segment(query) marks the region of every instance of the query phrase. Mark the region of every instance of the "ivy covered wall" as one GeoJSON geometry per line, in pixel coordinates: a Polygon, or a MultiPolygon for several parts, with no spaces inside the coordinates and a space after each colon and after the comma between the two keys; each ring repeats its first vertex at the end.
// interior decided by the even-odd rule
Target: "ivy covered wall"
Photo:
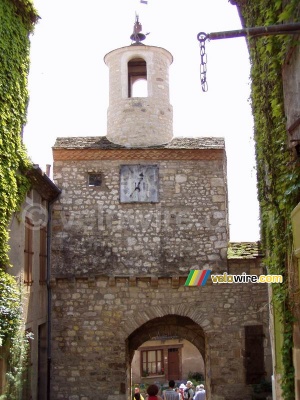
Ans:
{"type": "MultiPolygon", "coordinates": [[[[288,147],[288,137],[284,107],[282,69],[288,52],[294,46],[299,44],[294,35],[273,35],[253,38],[247,38],[250,52],[252,85],[251,100],[254,119],[254,134],[256,149],[258,191],[261,219],[261,234],[262,242],[266,255],[265,264],[270,274],[282,274],[284,278],[284,285],[276,284],[272,287],[273,296],[272,305],[275,322],[275,332],[276,354],[275,364],[276,372],[282,376],[281,385],[283,398],[287,400],[295,399],[294,372],[292,357],[293,339],[293,326],[295,313],[294,304],[294,289],[291,285],[293,270],[293,244],[291,226],[291,212],[300,200],[300,171],[299,160],[288,147]]],[[[299,0],[241,0],[231,3],[237,3],[246,27],[266,26],[300,21],[300,13],[299,0]]]]}
{"type": "Polygon", "coordinates": [[[19,333],[21,318],[21,302],[20,293],[15,278],[9,275],[8,243],[9,235],[9,223],[13,212],[19,208],[29,187],[28,179],[22,174],[31,166],[23,147],[21,137],[23,125],[26,121],[26,113],[28,100],[27,79],[29,68],[29,35],[32,31],[38,17],[31,1],[27,0],[0,0],[0,7],[0,347],[8,343],[12,349],[15,340],[19,333]]]}
{"type": "Polygon", "coordinates": [[[5,267],[8,262],[7,250],[8,234],[7,227],[13,211],[17,209],[27,189],[24,179],[19,171],[28,167],[29,163],[21,142],[22,128],[26,121],[26,113],[28,100],[27,79],[29,68],[29,34],[37,17],[31,4],[28,0],[19,1],[13,0],[1,0],[0,5],[0,59],[1,63],[0,74],[0,152],[1,156],[0,163],[0,267],[5,267]]]}

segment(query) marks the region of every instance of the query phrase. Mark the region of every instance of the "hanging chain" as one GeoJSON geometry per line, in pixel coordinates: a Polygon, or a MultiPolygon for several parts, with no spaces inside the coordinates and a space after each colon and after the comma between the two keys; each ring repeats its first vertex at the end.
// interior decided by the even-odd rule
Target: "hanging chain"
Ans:
{"type": "Polygon", "coordinates": [[[206,78],[207,66],[207,55],[205,51],[205,42],[207,38],[207,36],[204,32],[200,32],[197,36],[200,46],[200,55],[201,59],[200,68],[200,77],[202,89],[203,93],[208,91],[208,86],[206,78]]]}

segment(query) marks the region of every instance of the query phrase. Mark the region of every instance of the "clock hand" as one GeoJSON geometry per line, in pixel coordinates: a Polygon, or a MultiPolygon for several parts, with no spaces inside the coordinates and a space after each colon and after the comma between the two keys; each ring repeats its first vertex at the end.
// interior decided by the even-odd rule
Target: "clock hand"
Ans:
{"type": "Polygon", "coordinates": [[[140,192],[141,190],[140,185],[142,181],[144,176],[143,173],[140,173],[139,177],[140,176],[138,183],[135,183],[135,188],[131,194],[130,197],[132,197],[135,191],[139,191],[140,192]]]}

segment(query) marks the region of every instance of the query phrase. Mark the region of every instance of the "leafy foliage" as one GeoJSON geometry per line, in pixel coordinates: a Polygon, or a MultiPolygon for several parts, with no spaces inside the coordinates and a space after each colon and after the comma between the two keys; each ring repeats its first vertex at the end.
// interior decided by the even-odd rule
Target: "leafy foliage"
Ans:
{"type": "Polygon", "coordinates": [[[194,381],[194,386],[196,381],[196,383],[199,383],[204,381],[204,375],[202,373],[198,372],[193,372],[189,371],[188,375],[188,379],[194,381]]]}
{"type": "Polygon", "coordinates": [[[19,290],[16,283],[14,277],[13,277],[2,270],[0,270],[0,346],[4,345],[10,337],[13,337],[16,333],[18,328],[20,316],[20,299],[19,290]]]}
{"type": "Polygon", "coordinates": [[[0,5],[0,125],[0,250],[0,346],[6,345],[9,349],[10,360],[9,364],[8,383],[7,393],[4,398],[13,400],[21,397],[16,393],[21,391],[21,375],[24,367],[23,356],[26,346],[24,340],[24,329],[22,318],[20,293],[14,278],[5,271],[9,264],[8,254],[9,248],[8,243],[9,235],[8,226],[12,215],[20,206],[29,188],[29,183],[27,179],[22,173],[28,169],[31,164],[28,159],[21,138],[23,126],[26,122],[26,114],[28,101],[27,82],[29,67],[29,33],[33,30],[34,24],[38,18],[35,10],[30,0],[1,0],[0,5]]]}
{"type": "Polygon", "coordinates": [[[24,332],[24,324],[22,316],[22,295],[21,288],[16,283],[15,278],[1,270],[0,271],[0,345],[9,350],[7,361],[7,367],[5,393],[0,396],[0,400],[19,400],[22,396],[24,386],[27,384],[25,371],[27,370],[29,358],[28,354],[29,350],[29,340],[33,339],[32,334],[24,332]]]}
{"type": "MultiPolygon", "coordinates": [[[[0,47],[1,53],[0,84],[0,108],[1,112],[0,129],[0,213],[1,217],[0,222],[0,268],[8,264],[8,224],[13,212],[17,210],[20,205],[29,186],[26,178],[20,174],[20,171],[27,169],[30,164],[23,146],[21,138],[22,128],[26,121],[26,113],[28,101],[27,80],[29,68],[29,46],[28,29],[23,23],[16,18],[16,9],[13,3],[8,0],[4,0],[0,2],[0,47]]],[[[26,4],[30,2],[25,1],[26,4]]]]}
{"type": "Polygon", "coordinates": [[[31,32],[33,31],[35,23],[37,22],[39,18],[31,0],[11,0],[11,1],[14,5],[15,10],[16,14],[17,15],[21,18],[22,22],[28,31],[31,32]]]}
{"type": "Polygon", "coordinates": [[[8,371],[6,374],[6,380],[5,393],[0,396],[0,400],[18,400],[23,398],[23,394],[26,386],[30,384],[27,379],[27,375],[26,372],[29,367],[29,353],[30,349],[29,340],[32,340],[34,338],[29,334],[25,333],[21,323],[17,330],[15,335],[11,338],[10,343],[8,365],[8,371]]]}
{"type": "MultiPolygon", "coordinates": [[[[254,118],[258,187],[258,194],[260,206],[262,243],[267,255],[265,262],[270,274],[282,274],[284,278],[284,284],[273,285],[273,305],[279,311],[280,319],[283,329],[283,338],[282,355],[283,371],[281,384],[284,400],[294,399],[294,373],[292,356],[293,340],[292,329],[294,320],[293,311],[293,299],[289,285],[289,274],[291,270],[290,257],[292,250],[291,212],[299,201],[300,177],[299,163],[293,159],[291,152],[287,148],[287,135],[281,74],[284,61],[293,39],[290,35],[274,35],[248,39],[250,47],[252,87],[251,100],[254,118]]],[[[292,17],[299,20],[299,0],[292,0],[288,2],[280,0],[261,0],[259,1],[247,1],[242,8],[242,13],[247,26],[266,26],[290,21],[292,17]]]]}

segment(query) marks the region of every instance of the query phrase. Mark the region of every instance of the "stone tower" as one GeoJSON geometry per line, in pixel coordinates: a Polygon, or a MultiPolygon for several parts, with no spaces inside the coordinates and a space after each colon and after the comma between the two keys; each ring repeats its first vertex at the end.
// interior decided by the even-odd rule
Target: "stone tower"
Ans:
{"type": "Polygon", "coordinates": [[[109,106],[107,116],[107,137],[111,142],[130,147],[144,147],[169,143],[173,136],[173,110],[169,100],[169,67],[173,60],[172,55],[166,50],[160,47],[146,46],[138,42],[132,45],[114,50],[106,55],[104,59],[109,69],[109,106]],[[144,83],[144,95],[135,96],[134,89],[138,83],[144,83]]]}
{"type": "MultiPolygon", "coordinates": [[[[107,136],[58,138],[53,148],[55,182],[62,192],[58,202],[54,205],[52,238],[51,287],[52,310],[51,399],[124,400],[132,400],[132,371],[133,357],[148,340],[154,341],[156,347],[148,352],[156,351],[155,375],[150,362],[140,363],[140,379],[146,384],[159,381],[162,385],[170,379],[187,379],[182,366],[186,361],[184,340],[193,345],[205,363],[205,382],[208,400],[251,400],[251,389],[245,378],[245,343],[249,325],[259,326],[250,337],[259,342],[260,368],[253,372],[264,373],[263,365],[268,358],[268,341],[262,342],[263,335],[268,333],[267,289],[262,285],[249,285],[212,284],[211,280],[204,286],[184,286],[191,269],[210,269],[215,273],[232,272],[227,256],[229,235],[225,144],[223,138],[172,138],[172,109],[169,103],[168,69],[173,58],[167,50],[138,43],[117,49],[106,55],[105,60],[110,72],[110,93],[107,136]],[[146,81],[146,96],[132,96],[135,82],[146,81]],[[172,344],[162,343],[158,337],[171,340],[172,344]]],[[[249,272],[260,270],[260,258],[255,256],[233,266],[235,273],[243,267],[249,272]]]]}

